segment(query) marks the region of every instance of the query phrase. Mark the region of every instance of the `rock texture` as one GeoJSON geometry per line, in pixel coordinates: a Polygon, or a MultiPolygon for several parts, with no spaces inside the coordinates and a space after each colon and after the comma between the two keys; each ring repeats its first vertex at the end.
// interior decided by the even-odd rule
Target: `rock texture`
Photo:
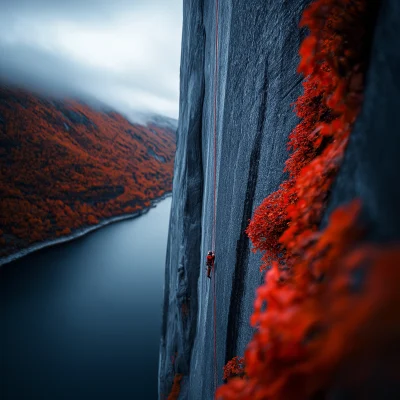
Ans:
{"type": "MultiPolygon", "coordinates": [[[[308,0],[239,0],[219,2],[219,62],[217,135],[217,232],[216,255],[217,315],[217,356],[218,384],[222,383],[223,366],[236,355],[242,355],[252,333],[249,323],[255,291],[263,279],[259,272],[260,256],[251,252],[249,240],[244,232],[256,206],[282,182],[288,135],[298,122],[291,105],[302,91],[301,79],[296,72],[298,61],[297,50],[304,34],[298,27],[300,16],[308,0]]],[[[212,283],[205,276],[205,256],[211,245],[213,202],[213,75],[215,63],[215,1],[187,0],[184,4],[184,21],[182,45],[180,110],[172,207],[166,269],[164,312],[160,353],[159,384],[160,398],[167,398],[175,372],[184,374],[180,399],[201,400],[213,399],[214,389],[213,352],[213,300],[212,283]]],[[[400,10],[396,0],[384,0],[382,4],[374,39],[364,107],[353,134],[343,167],[334,186],[328,211],[355,196],[361,197],[365,205],[365,218],[373,227],[375,239],[387,240],[400,237],[399,214],[394,212],[400,198],[396,180],[400,159],[396,154],[400,147],[396,111],[400,88],[400,55],[396,44],[400,33],[400,10]]]]}

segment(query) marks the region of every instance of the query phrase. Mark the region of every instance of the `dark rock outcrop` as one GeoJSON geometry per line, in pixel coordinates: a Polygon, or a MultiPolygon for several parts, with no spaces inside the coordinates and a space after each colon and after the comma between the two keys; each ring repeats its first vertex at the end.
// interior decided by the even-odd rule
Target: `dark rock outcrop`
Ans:
{"type": "MultiPolygon", "coordinates": [[[[266,196],[276,190],[284,178],[284,163],[287,158],[287,138],[298,121],[291,106],[302,91],[301,78],[297,73],[298,48],[305,32],[298,28],[299,19],[308,0],[277,1],[273,0],[220,1],[219,18],[219,52],[217,166],[217,233],[216,256],[217,314],[217,354],[218,384],[222,383],[222,368],[233,356],[242,355],[252,335],[249,320],[252,310],[255,290],[261,282],[260,255],[251,253],[249,241],[244,231],[254,210],[266,196]]],[[[169,393],[175,372],[184,374],[180,399],[212,400],[214,391],[213,350],[213,304],[212,285],[205,275],[205,256],[211,245],[213,201],[213,77],[215,62],[215,1],[188,0],[184,2],[184,21],[182,47],[180,112],[170,230],[166,265],[164,311],[160,356],[159,389],[161,398],[169,393]]],[[[400,10],[396,0],[385,0],[382,5],[374,39],[364,107],[354,130],[342,169],[333,187],[328,211],[355,196],[361,197],[365,205],[365,218],[373,226],[374,239],[387,240],[400,237],[399,213],[394,210],[400,202],[400,195],[396,182],[400,159],[396,154],[400,147],[396,111],[400,89],[400,55],[398,48],[400,10]]]]}

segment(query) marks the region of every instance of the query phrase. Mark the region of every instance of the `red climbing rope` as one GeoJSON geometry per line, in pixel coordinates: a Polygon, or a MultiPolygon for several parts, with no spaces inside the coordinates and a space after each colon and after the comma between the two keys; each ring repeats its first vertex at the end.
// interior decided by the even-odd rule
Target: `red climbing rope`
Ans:
{"type": "Polygon", "coordinates": [[[215,253],[216,231],[216,180],[217,170],[216,166],[217,162],[217,153],[216,149],[217,143],[217,99],[218,77],[218,4],[219,0],[216,0],[216,25],[215,30],[216,34],[215,41],[215,59],[214,82],[214,147],[214,188],[213,211],[213,221],[212,244],[212,249],[215,253]]]}
{"type": "MultiPolygon", "coordinates": [[[[214,158],[213,162],[214,162],[213,203],[213,219],[212,242],[212,249],[215,255],[216,229],[216,207],[217,173],[217,153],[216,149],[217,143],[217,100],[218,78],[218,27],[218,16],[219,0],[216,0],[215,7],[216,18],[215,35],[215,59],[214,82],[214,158]]],[[[217,369],[217,329],[216,325],[217,320],[216,317],[217,313],[216,294],[216,280],[215,267],[214,265],[213,284],[213,314],[214,336],[214,388],[216,391],[218,378],[217,369]]]]}

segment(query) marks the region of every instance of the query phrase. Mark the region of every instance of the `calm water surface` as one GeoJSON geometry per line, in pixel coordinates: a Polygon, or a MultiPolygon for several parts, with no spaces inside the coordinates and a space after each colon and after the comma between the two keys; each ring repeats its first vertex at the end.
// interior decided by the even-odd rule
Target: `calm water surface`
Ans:
{"type": "Polygon", "coordinates": [[[0,268],[0,399],[34,399],[43,400],[108,399],[113,400],[156,399],[159,342],[160,336],[165,258],[171,198],[160,203],[147,214],[136,219],[120,222],[103,228],[75,241],[39,251],[0,268]]]}

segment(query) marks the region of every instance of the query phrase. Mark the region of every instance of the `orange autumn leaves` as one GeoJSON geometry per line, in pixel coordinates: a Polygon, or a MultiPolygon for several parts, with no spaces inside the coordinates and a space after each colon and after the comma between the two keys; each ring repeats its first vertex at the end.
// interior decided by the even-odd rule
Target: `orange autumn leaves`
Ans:
{"type": "Polygon", "coordinates": [[[352,126],[360,110],[373,11],[371,3],[359,0],[316,0],[305,11],[300,25],[309,27],[310,35],[301,46],[299,71],[305,75],[304,92],[297,100],[295,110],[302,120],[289,136],[290,157],[285,164],[289,177],[276,192],[267,197],[256,211],[247,231],[255,249],[264,253],[262,269],[269,268],[264,284],[258,289],[251,323],[257,330],[246,350],[244,360],[246,366],[244,377],[231,379],[217,390],[216,397],[223,399],[243,399],[305,400],[319,396],[323,399],[334,385],[346,386],[367,379],[375,367],[374,363],[400,335],[400,320],[396,317],[400,304],[400,296],[397,287],[400,276],[400,249],[393,247],[378,247],[363,243],[357,217],[362,205],[356,200],[332,213],[328,226],[320,232],[319,226],[331,186],[342,160],[352,126]],[[347,365],[356,365],[357,371],[349,382],[340,381],[340,371],[347,365]]]}
{"type": "Polygon", "coordinates": [[[95,224],[107,218],[136,212],[150,205],[149,200],[161,196],[172,189],[172,182],[175,145],[175,135],[172,129],[159,127],[154,125],[146,126],[132,124],[122,116],[113,112],[98,111],[75,101],[58,101],[39,97],[29,92],[0,87],[0,257],[14,253],[35,243],[70,234],[80,228],[95,224]]]}

